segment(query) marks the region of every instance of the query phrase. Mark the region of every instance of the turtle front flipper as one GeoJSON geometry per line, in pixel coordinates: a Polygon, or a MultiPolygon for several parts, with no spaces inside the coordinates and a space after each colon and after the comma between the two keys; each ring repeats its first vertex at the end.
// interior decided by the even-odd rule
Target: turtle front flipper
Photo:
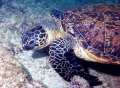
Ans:
{"type": "Polygon", "coordinates": [[[97,77],[90,75],[80,63],[79,59],[77,59],[74,55],[72,48],[74,44],[73,45],[73,40],[70,38],[61,38],[57,40],[52,43],[49,48],[49,62],[50,62],[52,66],[55,70],[61,77],[67,81],[70,81],[71,79],[74,75],[78,75],[84,78],[89,82],[91,86],[93,86],[101,84],[101,83],[98,79],[97,77]]]}

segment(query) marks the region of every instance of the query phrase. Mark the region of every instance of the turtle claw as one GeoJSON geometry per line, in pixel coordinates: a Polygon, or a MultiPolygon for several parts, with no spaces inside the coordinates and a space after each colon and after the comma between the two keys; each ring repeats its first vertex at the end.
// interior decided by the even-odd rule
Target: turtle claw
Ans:
{"type": "Polygon", "coordinates": [[[89,82],[90,86],[97,86],[102,84],[102,81],[99,80],[98,77],[88,74],[87,75],[86,74],[84,78],[89,82]]]}
{"type": "Polygon", "coordinates": [[[80,76],[87,80],[91,87],[92,86],[97,86],[102,84],[102,81],[99,80],[98,77],[95,76],[90,74],[90,73],[84,71],[80,71],[79,73],[79,77],[80,76]]]}

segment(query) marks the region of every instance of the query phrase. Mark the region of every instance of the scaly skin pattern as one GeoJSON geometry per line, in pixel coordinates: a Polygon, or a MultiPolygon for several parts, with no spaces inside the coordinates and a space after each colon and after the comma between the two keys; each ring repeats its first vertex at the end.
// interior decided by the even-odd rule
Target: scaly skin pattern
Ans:
{"type": "Polygon", "coordinates": [[[89,52],[103,58],[107,60],[106,63],[114,63],[120,64],[120,6],[116,5],[95,5],[97,6],[92,6],[84,8],[74,10],[70,11],[65,11],[64,13],[64,17],[61,21],[63,28],[66,32],[70,33],[82,41],[82,46],[83,44],[84,49],[88,50],[89,52]]]}
{"type": "Polygon", "coordinates": [[[67,81],[71,81],[71,78],[75,76],[76,75],[77,75],[84,78],[85,79],[89,82],[90,86],[94,86],[102,84],[102,83],[97,77],[90,74],[89,75],[89,71],[86,69],[87,68],[83,66],[80,60],[76,58],[76,57],[73,53],[74,40],[70,37],[72,36],[67,36],[69,37],[61,38],[60,38],[52,43],[49,48],[49,61],[51,65],[60,76],[67,81]]]}
{"type": "Polygon", "coordinates": [[[48,35],[47,37],[46,31],[41,27],[43,26],[37,26],[35,27],[30,30],[23,33],[21,37],[22,41],[22,45],[23,49],[27,50],[31,50],[35,48],[35,47],[39,48],[38,47],[42,48],[46,46],[47,46],[47,42],[46,42],[48,35]]]}

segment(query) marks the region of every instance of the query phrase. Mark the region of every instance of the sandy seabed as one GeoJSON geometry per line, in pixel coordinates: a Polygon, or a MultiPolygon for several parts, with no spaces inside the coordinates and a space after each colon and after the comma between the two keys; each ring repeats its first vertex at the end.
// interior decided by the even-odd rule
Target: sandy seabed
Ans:
{"type": "MultiPolygon", "coordinates": [[[[5,0],[4,4],[0,6],[0,88],[89,88],[89,84],[82,78],[78,77],[72,78],[74,79],[72,80],[77,79],[78,85],[74,85],[77,83],[69,83],[62,79],[54,70],[48,62],[48,56],[40,58],[36,58],[36,59],[32,57],[33,51],[24,51],[22,50],[21,41],[21,36],[22,32],[26,31],[30,29],[36,25],[40,24],[41,25],[45,27],[47,27],[51,29],[56,29],[57,27],[57,25],[48,12],[43,11],[42,8],[37,8],[42,4],[36,4],[39,6],[35,7],[33,6],[37,5],[33,3],[29,4],[29,0],[26,0],[26,2],[19,2],[19,0],[15,0],[16,2],[12,1],[8,3],[9,0],[5,0]]],[[[95,75],[99,77],[99,79],[103,81],[103,85],[94,87],[97,88],[120,88],[120,77],[113,76],[109,75],[99,72],[90,69],[91,74],[95,75]]],[[[47,11],[50,8],[46,8],[47,11]]]]}

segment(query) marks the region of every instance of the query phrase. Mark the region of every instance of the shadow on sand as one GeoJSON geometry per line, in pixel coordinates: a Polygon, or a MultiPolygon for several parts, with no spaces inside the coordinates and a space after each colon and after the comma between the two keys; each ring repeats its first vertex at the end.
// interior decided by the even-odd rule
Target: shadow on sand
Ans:
{"type": "MultiPolygon", "coordinates": [[[[86,61],[77,57],[76,58],[74,54],[74,58],[75,58],[77,59],[73,61],[77,61],[77,62],[85,67],[93,69],[99,72],[100,72],[112,75],[116,76],[120,76],[120,65],[116,65],[106,64],[101,64],[99,63],[86,61]]],[[[48,47],[44,47],[46,48],[39,50],[35,50],[32,56],[34,59],[41,59],[39,58],[48,56],[48,47]]],[[[70,61],[71,58],[71,53],[68,54],[67,52],[67,59],[68,57],[70,61]]]]}

